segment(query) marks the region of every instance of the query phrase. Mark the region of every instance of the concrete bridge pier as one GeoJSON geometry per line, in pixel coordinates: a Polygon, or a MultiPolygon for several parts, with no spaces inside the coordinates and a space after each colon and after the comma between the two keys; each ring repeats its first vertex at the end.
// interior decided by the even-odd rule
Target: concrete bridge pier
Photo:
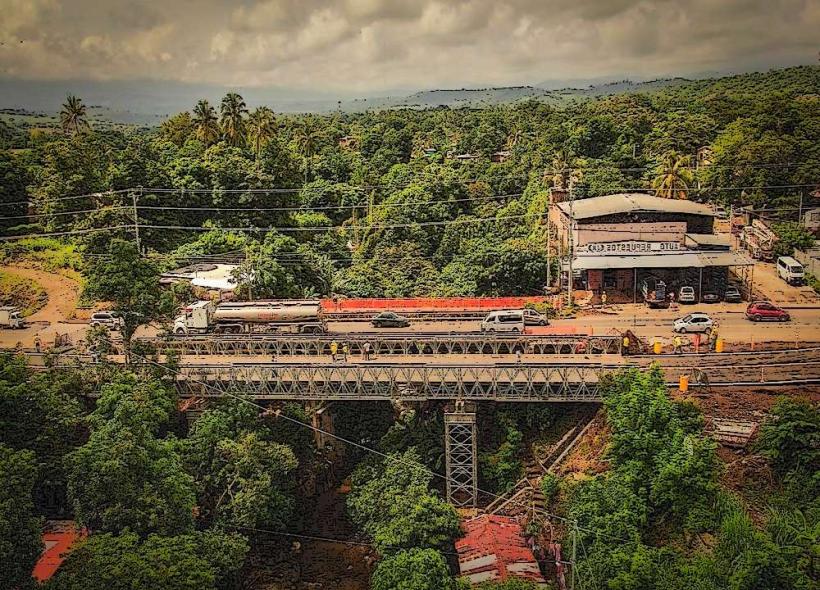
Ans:
{"type": "Polygon", "coordinates": [[[456,400],[453,411],[446,411],[444,416],[445,422],[445,453],[446,457],[447,497],[448,501],[457,507],[474,508],[477,504],[477,457],[478,453],[477,444],[476,408],[474,403],[456,400]]]}

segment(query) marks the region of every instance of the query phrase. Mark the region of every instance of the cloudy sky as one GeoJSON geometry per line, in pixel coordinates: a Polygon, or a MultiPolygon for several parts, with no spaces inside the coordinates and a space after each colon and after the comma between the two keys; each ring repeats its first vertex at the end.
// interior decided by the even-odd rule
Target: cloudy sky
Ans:
{"type": "Polygon", "coordinates": [[[547,80],[585,79],[625,75],[637,79],[659,76],[747,70],[817,62],[820,36],[820,0],[811,0],[166,0],[0,0],[0,77],[5,79],[74,80],[120,80],[149,79],[241,86],[272,86],[307,90],[358,93],[403,89],[540,83],[547,80]]]}

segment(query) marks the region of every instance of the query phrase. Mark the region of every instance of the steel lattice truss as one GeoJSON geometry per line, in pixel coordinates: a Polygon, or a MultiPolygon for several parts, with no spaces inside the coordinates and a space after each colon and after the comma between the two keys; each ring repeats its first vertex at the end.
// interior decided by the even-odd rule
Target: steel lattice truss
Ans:
{"type": "Polygon", "coordinates": [[[514,354],[519,351],[526,354],[620,354],[621,336],[547,336],[523,335],[506,337],[480,334],[426,335],[354,334],[343,338],[323,336],[270,336],[254,334],[245,336],[198,336],[146,339],[140,341],[154,345],[161,353],[172,351],[182,355],[205,356],[231,355],[292,356],[325,356],[331,354],[330,347],[332,342],[349,344],[351,355],[360,356],[365,343],[369,343],[373,354],[380,356],[391,355],[481,354],[490,355],[514,354]]]}
{"type": "Polygon", "coordinates": [[[599,381],[601,373],[621,368],[625,365],[577,364],[450,364],[446,365],[420,364],[348,364],[237,363],[233,364],[182,364],[177,379],[178,388],[182,396],[214,397],[230,393],[239,393],[259,399],[330,400],[444,400],[453,399],[476,400],[566,402],[600,401],[599,381]]]}
{"type": "Polygon", "coordinates": [[[475,413],[445,413],[446,476],[447,480],[447,500],[457,507],[475,507],[477,502],[477,438],[475,413]]]}

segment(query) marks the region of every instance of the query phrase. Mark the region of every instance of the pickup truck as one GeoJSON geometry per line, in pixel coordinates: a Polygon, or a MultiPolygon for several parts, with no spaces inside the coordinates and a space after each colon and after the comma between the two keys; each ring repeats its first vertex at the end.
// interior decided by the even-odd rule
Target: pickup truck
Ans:
{"type": "Polygon", "coordinates": [[[20,329],[25,326],[25,321],[17,308],[13,306],[2,306],[0,309],[0,328],[20,329]]]}

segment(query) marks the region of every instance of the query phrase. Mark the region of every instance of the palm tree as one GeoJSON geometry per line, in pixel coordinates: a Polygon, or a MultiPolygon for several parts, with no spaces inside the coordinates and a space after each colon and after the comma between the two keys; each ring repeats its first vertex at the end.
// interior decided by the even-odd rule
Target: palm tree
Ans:
{"type": "Polygon", "coordinates": [[[60,113],[60,122],[64,132],[67,133],[76,134],[83,130],[90,130],[90,125],[87,118],[86,107],[78,96],[68,95],[60,113]]]}
{"type": "Polygon", "coordinates": [[[245,144],[245,121],[244,117],[248,112],[246,104],[244,100],[239,94],[231,92],[227,94],[222,100],[220,109],[221,117],[220,122],[224,136],[228,144],[234,146],[241,146],[245,144]]]}
{"type": "Polygon", "coordinates": [[[652,182],[652,187],[655,191],[655,196],[672,199],[687,199],[689,186],[693,179],[693,175],[690,166],[690,157],[674,152],[668,152],[663,157],[656,171],[656,176],[652,182]]]}
{"type": "MultiPolygon", "coordinates": [[[[576,163],[574,155],[568,149],[560,149],[556,151],[551,163],[551,171],[553,186],[559,190],[567,190],[574,173],[573,167],[576,163]]],[[[544,177],[545,182],[549,175],[545,173],[544,177]]]]}
{"type": "Polygon", "coordinates": [[[248,136],[252,144],[256,159],[258,160],[261,149],[273,138],[276,128],[276,122],[274,112],[269,108],[265,106],[261,106],[250,114],[247,122],[248,136]]]}
{"type": "Polygon", "coordinates": [[[193,111],[193,121],[195,128],[195,134],[197,139],[205,144],[206,147],[218,141],[220,136],[220,129],[215,110],[208,101],[203,99],[198,101],[193,111]]]}
{"type": "Polygon", "coordinates": [[[310,158],[315,155],[318,149],[318,144],[320,136],[320,132],[315,120],[311,117],[305,117],[298,126],[296,132],[296,138],[297,146],[305,161],[305,174],[304,183],[307,183],[310,158]]]}

